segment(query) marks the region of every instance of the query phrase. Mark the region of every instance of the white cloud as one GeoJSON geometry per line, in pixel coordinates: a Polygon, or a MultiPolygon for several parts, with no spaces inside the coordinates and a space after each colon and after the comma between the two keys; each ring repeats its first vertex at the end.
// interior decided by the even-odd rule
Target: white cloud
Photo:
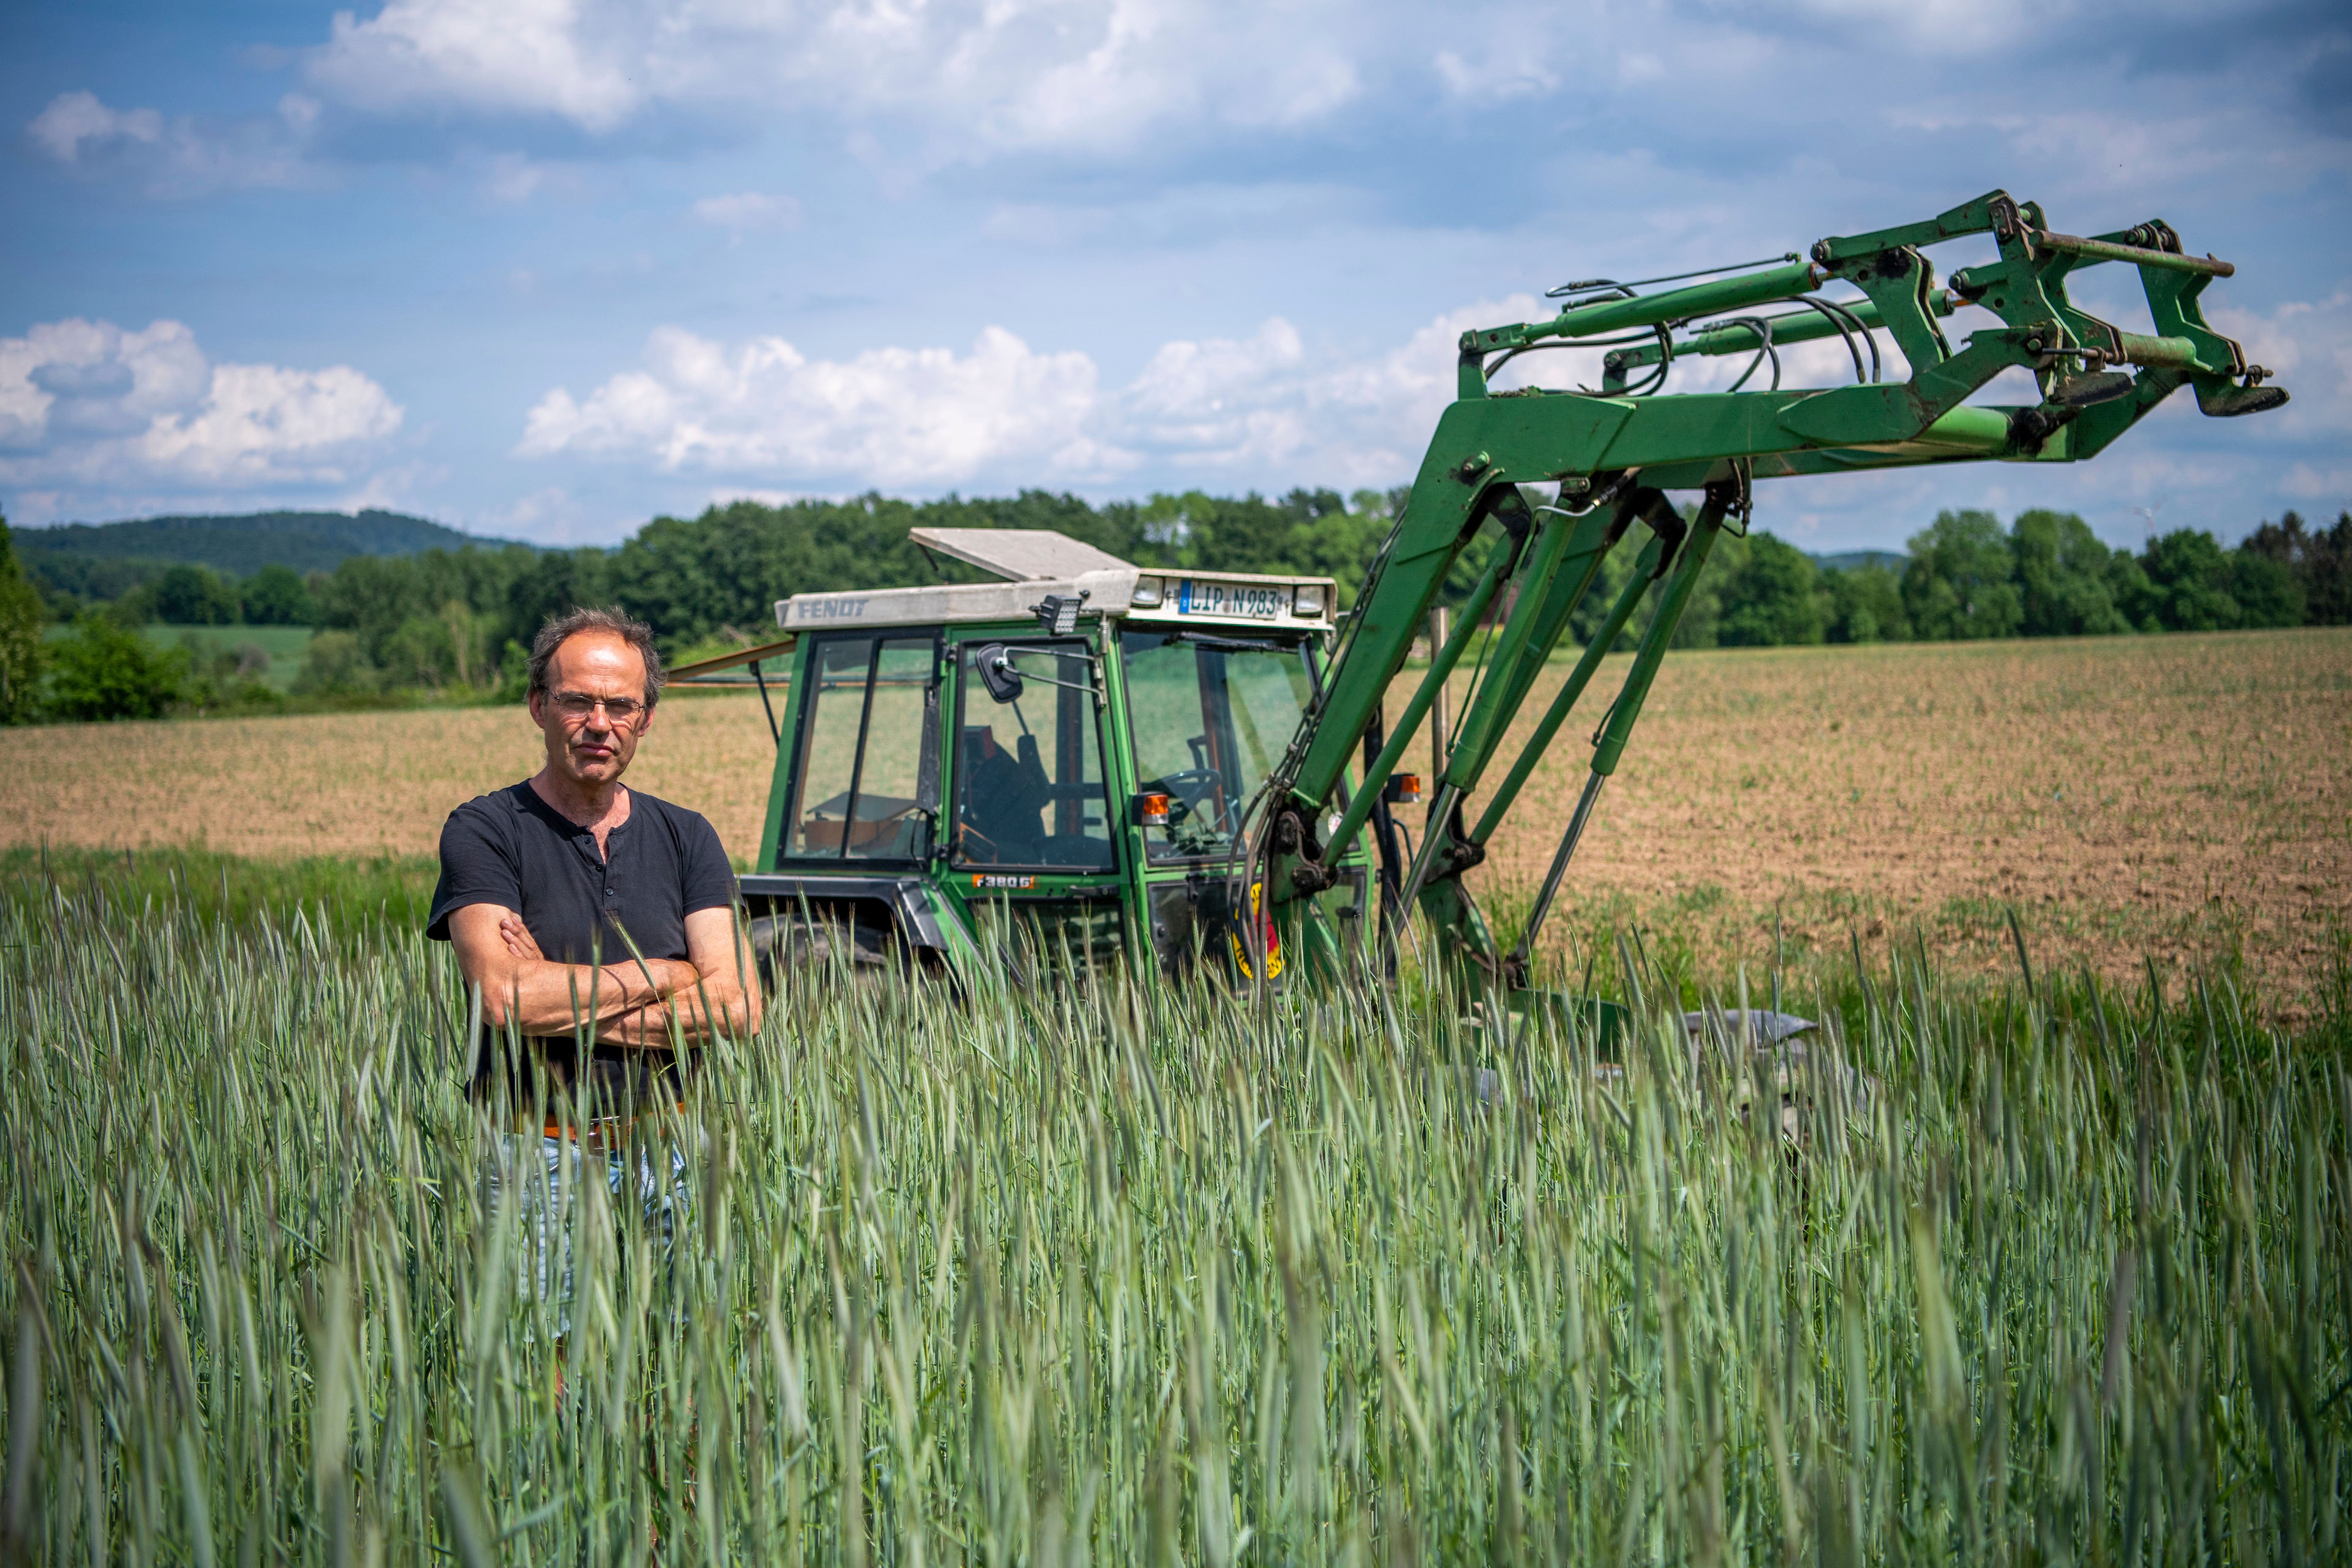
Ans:
{"type": "MultiPolygon", "coordinates": [[[[1277,488],[1311,481],[1346,488],[1392,485],[1415,472],[1436,423],[1456,394],[1457,340],[1465,329],[1544,318],[1551,308],[1532,294],[1515,294],[1435,315],[1386,351],[1340,359],[1318,352],[1286,319],[1270,318],[1249,336],[1165,342],[1126,386],[1100,388],[1095,361],[1081,352],[1042,353],[992,327],[965,356],[942,349],[876,348],[843,363],[812,359],[777,337],[724,345],[674,327],[655,333],[642,367],[611,376],[583,398],[552,390],[531,410],[519,456],[581,456],[710,476],[730,494],[925,487],[1189,483],[1277,488]]],[[[2225,451],[2184,393],[2094,469],[1939,470],[1776,483],[1770,496],[1824,538],[1822,516],[1929,516],[1944,505],[2075,505],[2179,494],[2217,506],[2229,495],[2285,495],[2309,502],[2340,492],[2342,466],[2268,458],[2265,481],[2248,489],[2243,436],[2272,443],[2295,435],[2276,414],[2231,426],[2225,451]]],[[[2296,376],[2296,400],[2316,431],[2342,434],[2352,367],[2352,302],[2341,298],[2219,324],[2296,376]]],[[[1783,386],[1836,386],[1853,379],[1848,350],[1834,337],[1783,349],[1783,386]]],[[[1496,385],[1598,383],[1598,350],[1524,356],[1496,385]]],[[[1746,367],[1747,355],[1679,361],[1675,391],[1721,391],[1746,367]]],[[[2031,383],[1987,389],[1995,401],[2032,401],[2031,383]]],[[[1882,338],[1885,376],[1900,379],[1903,362],[1882,338]]]]}
{"type": "Polygon", "coordinates": [[[160,113],[151,109],[119,111],[110,108],[88,90],[79,90],[58,95],[27,127],[27,132],[60,163],[77,163],[84,142],[101,144],[120,138],[152,144],[162,140],[163,126],[160,113]]]}
{"type": "Polygon", "coordinates": [[[1393,351],[1360,363],[1318,363],[1291,323],[1271,318],[1249,337],[1165,342],[1127,387],[1099,391],[1095,362],[1082,352],[1039,353],[1000,328],[986,329],[967,356],[941,349],[875,348],[845,362],[812,360],[782,338],[755,339],[730,348],[672,326],[652,334],[643,368],[614,374],[582,399],[557,388],[530,410],[520,457],[589,456],[738,478],[746,490],[835,483],[841,488],[1105,482],[1156,461],[1180,470],[1221,470],[1247,484],[1288,472],[1344,485],[1392,483],[1413,471],[1437,415],[1454,395],[1454,341],[1464,327],[1526,316],[1536,303],[1525,296],[1454,311],[1429,323],[1393,351]]]}
{"type": "MultiPolygon", "coordinates": [[[[2346,486],[2344,454],[2352,450],[2352,289],[2340,288],[2323,299],[2286,302],[2268,311],[2244,310],[2207,299],[2206,314],[2215,330],[2240,341],[2248,363],[2263,366],[2292,398],[2284,409],[2226,422],[2231,440],[2215,444],[2249,449],[2281,492],[2307,506],[2317,501],[2332,508],[2352,503],[2352,487],[2346,486]],[[2288,447],[2298,447],[2297,461],[2288,464],[2288,447]]],[[[2185,392],[2176,401],[2189,403],[2185,392]]]]}
{"type": "Polygon", "coordinates": [[[932,131],[932,157],[953,161],[993,149],[1126,144],[1150,127],[1182,118],[1240,127],[1286,126],[1320,118],[1361,96],[1360,37],[1337,0],[1240,9],[1201,0],[953,0],[908,5],[893,0],[838,0],[835,5],[771,5],[750,0],[656,0],[646,5],[604,0],[391,0],[372,18],[338,13],[328,42],[309,58],[310,80],[350,104],[373,110],[449,110],[551,116],[604,133],[658,105],[703,109],[719,102],[855,115],[883,114],[932,131]]]}
{"type": "Polygon", "coordinates": [[[2205,314],[2216,329],[2239,340],[2250,363],[2263,365],[2283,383],[2291,384],[2298,402],[2330,405],[2338,434],[2352,435],[2352,289],[2339,289],[2324,300],[2289,301],[2264,314],[2221,304],[2208,304],[2205,314]]]}
{"type": "Polygon", "coordinates": [[[1475,65],[1452,48],[1439,50],[1431,60],[1432,68],[1443,86],[1453,96],[1492,103],[1549,91],[1558,85],[1558,75],[1545,65],[1540,56],[1531,56],[1523,49],[1497,48],[1487,60],[1475,65]]]}
{"type": "Polygon", "coordinates": [[[376,16],[362,22],[348,11],[334,15],[330,43],[311,58],[309,70],[314,82],[360,108],[386,109],[415,105],[555,114],[594,131],[611,128],[644,100],[643,79],[628,68],[630,28],[595,25],[572,0],[391,0],[376,16]]]}
{"type": "Polygon", "coordinates": [[[1368,361],[1338,368],[1320,378],[1318,402],[1352,420],[1353,429],[1335,470],[1346,485],[1396,483],[1414,474],[1439,416],[1455,395],[1458,341],[1463,331],[1543,318],[1554,312],[1531,295],[1517,294],[1455,309],[1428,321],[1397,349],[1368,361]]]}
{"type": "Polygon", "coordinates": [[[1289,321],[1271,319],[1249,340],[1177,341],[1163,344],[1107,414],[1128,440],[1187,467],[1249,467],[1262,470],[1298,457],[1310,435],[1297,373],[1304,356],[1300,337],[1289,321]]]}
{"type": "Polygon", "coordinates": [[[2296,463],[2291,467],[2282,481],[2281,488],[2287,496],[2308,501],[2318,501],[2331,507],[2352,509],[2352,467],[2336,467],[2323,471],[2307,463],[2296,463]]]}
{"type": "Polygon", "coordinates": [[[1212,422],[1255,387],[1265,384],[1268,370],[1286,371],[1300,363],[1304,349],[1296,329],[1277,317],[1265,322],[1252,340],[1171,341],[1156,352],[1127,395],[1131,407],[1139,416],[1185,425],[1212,422]]]}
{"type": "Polygon", "coordinates": [[[320,173],[307,158],[321,110],[318,101],[295,92],[282,97],[276,115],[213,121],[182,116],[168,121],[154,109],[115,110],[87,90],[60,93],[26,127],[28,137],[56,162],[73,169],[122,173],[142,184],[152,195],[187,196],[236,187],[296,185],[316,182],[320,173]]]}
{"type": "Polygon", "coordinates": [[[490,507],[467,519],[468,531],[503,539],[519,539],[551,546],[605,543],[634,531],[643,521],[642,516],[630,517],[608,497],[583,498],[562,486],[551,486],[523,496],[504,505],[490,507]]]}
{"type": "Polygon", "coordinates": [[[2049,31],[2062,25],[2076,7],[2061,0],[1798,0],[1783,8],[1841,28],[1885,32],[1923,52],[1948,56],[1975,55],[2009,45],[2032,30],[2049,31]]]}
{"type": "Polygon", "coordinates": [[[228,491],[352,483],[361,459],[400,429],[404,412],[374,381],[345,364],[312,371],[264,364],[213,363],[184,324],[165,319],[131,332],[109,322],[73,319],[35,326],[24,336],[0,339],[0,484],[110,489],[171,485],[228,491]]]}
{"type": "Polygon", "coordinates": [[[802,222],[802,207],[791,195],[745,192],[703,198],[694,203],[691,211],[698,220],[739,235],[749,230],[777,228],[796,229],[802,222]]]}
{"type": "Polygon", "coordinates": [[[967,356],[943,349],[877,348],[846,361],[811,360],[782,338],[759,338],[731,349],[677,327],[664,327],[648,341],[646,369],[614,375],[581,402],[559,388],[530,410],[519,455],[535,458],[564,453],[647,458],[667,472],[686,469],[765,476],[843,476],[881,486],[957,483],[1015,460],[1061,473],[1095,473],[1118,459],[1090,441],[1084,427],[1095,403],[1096,366],[1083,353],[1038,353],[1001,328],[984,329],[967,356]]]}
{"type": "Polygon", "coordinates": [[[522,154],[510,153],[499,154],[488,160],[482,172],[480,189],[485,197],[498,205],[520,205],[535,194],[547,177],[545,167],[522,154]]]}
{"type": "Polygon", "coordinates": [[[1519,295],[1459,308],[1425,322],[1394,349],[1362,359],[1335,362],[1310,354],[1295,327],[1277,317],[1246,341],[1171,342],[1157,352],[1133,384],[1104,409],[1104,422],[1121,446],[1150,453],[1182,468],[1237,470],[1252,476],[1287,473],[1347,487],[1392,484],[1414,472],[1438,417],[1455,395],[1456,342],[1463,330],[1549,314],[1532,296],[1519,295]]]}
{"type": "Polygon", "coordinates": [[[373,380],[346,365],[310,372],[268,365],[215,365],[206,398],[194,410],[157,417],[138,442],[138,455],[149,464],[203,479],[252,483],[308,472],[340,471],[314,468],[322,453],[354,443],[382,439],[397,430],[403,412],[373,380]]]}

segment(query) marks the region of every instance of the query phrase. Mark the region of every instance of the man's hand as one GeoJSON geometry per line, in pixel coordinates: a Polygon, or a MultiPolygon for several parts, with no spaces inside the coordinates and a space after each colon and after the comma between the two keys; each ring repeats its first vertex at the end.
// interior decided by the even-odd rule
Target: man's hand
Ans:
{"type": "Polygon", "coordinates": [[[691,912],[684,920],[690,976],[668,994],[666,1008],[678,1022],[688,1043],[701,1043],[722,1034],[748,1037],[758,1032],[762,1013],[759,984],[748,966],[751,961],[748,935],[739,930],[734,908],[718,908],[691,912]]]}
{"type": "Polygon", "coordinates": [[[542,953],[521,917],[511,911],[500,910],[499,931],[508,951],[516,959],[533,962],[545,962],[542,953]]]}
{"type": "Polygon", "coordinates": [[[464,974],[483,988],[485,1020],[502,1027],[511,1015],[520,1033],[564,1036],[583,1023],[592,1025],[598,1043],[635,1047],[666,1047],[672,1043],[674,1021],[687,1044],[700,1044],[718,1035],[755,1033],[760,1020],[759,989],[741,967],[732,910],[697,910],[685,918],[688,959],[625,959],[600,968],[547,962],[518,911],[481,903],[451,911],[448,927],[464,974]]]}

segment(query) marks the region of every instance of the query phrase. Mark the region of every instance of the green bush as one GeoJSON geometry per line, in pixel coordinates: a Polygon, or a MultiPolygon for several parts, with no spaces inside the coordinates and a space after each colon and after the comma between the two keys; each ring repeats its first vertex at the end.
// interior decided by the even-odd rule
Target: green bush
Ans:
{"type": "Polygon", "coordinates": [[[1895,574],[1882,565],[1869,562],[1851,570],[1832,570],[1822,574],[1827,600],[1826,628],[1829,642],[1856,644],[1908,640],[1912,633],[1895,574]]]}
{"type": "Polygon", "coordinates": [[[2118,611],[2133,629],[2147,634],[2167,630],[2159,613],[2160,596],[2139,558],[2125,551],[2116,551],[2110,559],[2105,575],[2111,597],[2118,611]]]}
{"type": "Polygon", "coordinates": [[[2166,630],[2196,631],[2228,629],[2241,624],[2241,608],[2231,594],[2231,563],[2220,543],[2202,530],[2179,529],[2152,541],[2141,561],[2153,589],[2156,616],[2166,630]]]}
{"type": "Polygon", "coordinates": [[[182,648],[159,649],[102,612],[87,612],[77,620],[72,634],[54,646],[46,707],[50,716],[63,721],[84,721],[159,718],[182,699],[189,674],[187,652],[182,648]]]}
{"type": "Polygon", "coordinates": [[[2300,591],[2305,625],[2341,625],[2352,623],[2352,511],[2342,512],[2333,526],[2309,530],[2298,514],[2289,510],[2277,522],[2263,521],[2244,542],[2241,549],[2246,553],[2263,556],[2287,568],[2300,591]]]}
{"type": "Polygon", "coordinates": [[[509,637],[505,643],[498,663],[497,700],[501,702],[520,703],[527,700],[530,676],[530,649],[509,637]]]}
{"type": "Polygon", "coordinates": [[[202,565],[176,564],[168,568],[144,591],[151,617],[171,625],[231,625],[238,619],[239,605],[236,593],[215,573],[202,565]]]}
{"type": "Polygon", "coordinates": [[[2011,542],[2021,602],[2021,633],[2027,636],[2073,636],[2113,634],[2132,630],[2131,624],[2117,607],[2107,571],[2114,553],[2077,515],[2034,509],[2020,514],[2011,524],[2011,542]]]}
{"type": "Polygon", "coordinates": [[[1930,528],[1909,540],[1912,560],[1902,577],[1901,593],[1915,636],[1924,640],[1997,638],[2016,636],[2023,619],[2021,598],[2014,579],[2014,563],[2008,541],[1995,515],[1979,510],[1941,512],[1930,528]]]}
{"type": "Polygon", "coordinates": [[[1815,645],[1825,640],[1823,606],[1818,590],[1818,570],[1806,553],[1769,532],[1757,532],[1748,539],[1745,559],[1727,574],[1721,585],[1717,642],[1725,647],[1815,645]]]}
{"type": "Polygon", "coordinates": [[[0,723],[21,723],[35,716],[38,707],[40,676],[45,660],[42,638],[45,617],[40,593],[26,576],[16,555],[5,518],[0,516],[0,723]]]}
{"type": "Polygon", "coordinates": [[[2305,590],[2288,565],[2268,556],[2242,549],[2229,553],[2229,592],[2240,611],[2240,624],[2248,627],[2295,626],[2305,623],[2305,590]]]}
{"type": "Polygon", "coordinates": [[[178,641],[189,675],[183,687],[179,703],[198,712],[281,710],[286,705],[285,696],[267,684],[265,678],[272,661],[269,652],[250,639],[232,646],[202,644],[194,633],[184,632],[178,641]]]}
{"type": "Polygon", "coordinates": [[[382,674],[366,656],[356,632],[331,630],[316,633],[305,647],[302,667],[292,684],[295,694],[308,696],[363,695],[382,689],[382,674]]]}
{"type": "Polygon", "coordinates": [[[243,617],[247,624],[304,626],[312,624],[317,612],[309,589],[301,576],[288,566],[274,564],[264,567],[245,581],[241,589],[243,617]]]}
{"type": "Polygon", "coordinates": [[[387,685],[397,687],[423,686],[436,689],[451,682],[455,672],[455,655],[448,626],[433,616],[418,616],[404,619],[387,641],[379,661],[387,685]]]}

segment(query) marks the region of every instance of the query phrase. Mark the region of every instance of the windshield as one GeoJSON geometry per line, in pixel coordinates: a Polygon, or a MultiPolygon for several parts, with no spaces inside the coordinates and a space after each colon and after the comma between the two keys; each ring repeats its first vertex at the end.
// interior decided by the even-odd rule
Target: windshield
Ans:
{"type": "Polygon", "coordinates": [[[1122,635],[1128,704],[1139,790],[1171,796],[1170,823],[1145,828],[1147,851],[1154,860],[1225,857],[1241,812],[1287,748],[1313,697],[1306,646],[1129,629],[1122,635]]]}

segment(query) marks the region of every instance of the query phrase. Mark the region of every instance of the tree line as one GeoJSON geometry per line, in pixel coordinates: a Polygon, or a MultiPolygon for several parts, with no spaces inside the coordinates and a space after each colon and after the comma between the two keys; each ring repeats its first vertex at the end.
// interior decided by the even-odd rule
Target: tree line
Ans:
{"type": "MultiPolygon", "coordinates": [[[[146,646],[131,630],[149,622],[313,626],[296,700],[325,703],[520,695],[527,642],[545,618],[576,604],[618,604],[655,626],[674,659],[773,637],[773,602],[801,591],[978,580],[980,574],[922,551],[908,538],[911,527],[1050,528],[1157,569],[1331,575],[1349,604],[1407,493],[1298,489],[1277,499],[1188,494],[1100,504],[1038,490],[1002,499],[736,501],[689,519],[659,517],[614,549],[471,546],[396,557],[354,556],[307,577],[278,565],[231,579],[197,565],[173,565],[103,603],[51,589],[47,603],[9,555],[0,564],[0,613],[17,617],[0,639],[0,709],[13,719],[157,714],[177,707],[264,706],[285,700],[222,668],[199,669],[192,654],[146,646]],[[73,634],[44,648],[40,621],[70,614],[73,634]]],[[[2291,512],[2229,548],[2200,529],[2169,531],[2137,552],[2110,549],[2075,515],[2035,509],[2004,525],[1985,510],[1945,511],[1911,541],[1902,567],[1827,568],[1768,530],[1722,540],[1677,632],[1677,647],[1750,647],[2222,629],[2352,623],[2352,512],[2318,530],[2291,512]]],[[[1633,567],[1631,550],[1613,552],[1572,629],[1590,638],[1633,567]]],[[[1484,561],[1467,551],[1448,589],[1458,603],[1484,561]]]]}
{"type": "Polygon", "coordinates": [[[1908,557],[1899,572],[1871,564],[1845,571],[1821,568],[1801,551],[1764,531],[1724,545],[1725,562],[1704,581],[1680,638],[1695,646],[1759,646],[2091,636],[2352,624],[2352,512],[2317,531],[2293,512],[2258,526],[2238,547],[2225,547],[2205,530],[2179,529],[2151,538],[2141,552],[2109,548],[2077,515],[2036,509],[2021,512],[2005,530],[1993,513],[1948,510],[1908,542],[1908,557]]]}

